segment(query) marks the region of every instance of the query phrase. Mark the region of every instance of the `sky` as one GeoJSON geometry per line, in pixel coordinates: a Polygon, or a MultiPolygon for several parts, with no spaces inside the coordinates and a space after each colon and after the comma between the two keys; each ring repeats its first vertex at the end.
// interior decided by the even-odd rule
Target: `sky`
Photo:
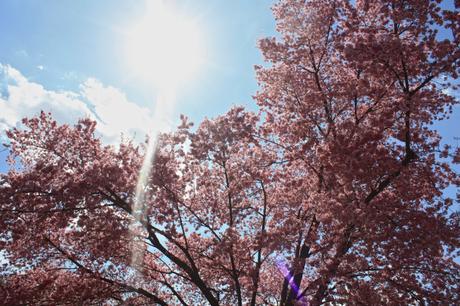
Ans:
{"type": "MultiPolygon", "coordinates": [[[[146,13],[147,5],[144,0],[81,0],[77,1],[69,0],[1,0],[0,5],[0,84],[0,133],[19,122],[22,117],[36,115],[41,109],[52,112],[54,117],[61,123],[73,123],[80,117],[88,116],[98,119],[99,131],[108,142],[116,141],[122,131],[130,136],[143,134],[147,129],[159,91],[152,83],[133,71],[126,53],[127,33],[146,13]]],[[[184,17],[193,20],[201,34],[203,59],[195,74],[176,87],[173,118],[178,118],[181,113],[190,117],[197,124],[205,117],[213,117],[223,113],[233,105],[243,105],[251,109],[256,109],[251,96],[258,90],[253,65],[262,63],[262,57],[256,46],[259,38],[274,35],[274,20],[271,13],[272,0],[234,0],[230,1],[188,0],[169,0],[170,6],[184,17]]],[[[0,157],[0,171],[5,169],[3,151],[0,157]]]]}
{"type": "MultiPolygon", "coordinates": [[[[41,110],[50,111],[60,123],[71,123],[82,117],[90,117],[98,120],[98,131],[107,142],[116,142],[122,132],[130,136],[143,135],[148,129],[160,91],[151,81],[143,79],[132,67],[126,53],[127,36],[131,28],[145,16],[148,6],[144,0],[74,0],[0,0],[0,6],[0,129],[0,133],[10,127],[17,125],[21,118],[35,115],[41,110]]],[[[235,104],[255,110],[256,106],[251,97],[258,90],[253,65],[264,63],[256,46],[259,38],[275,35],[275,24],[270,8],[274,2],[269,0],[168,0],[179,16],[193,20],[201,32],[203,60],[194,75],[176,87],[172,118],[178,118],[181,113],[190,117],[193,122],[198,123],[205,117],[213,117],[223,113],[235,104]]],[[[460,114],[458,107],[449,121],[438,123],[437,127],[447,142],[456,145],[453,137],[460,136],[459,122],[460,114]]],[[[0,173],[6,170],[4,159],[7,152],[3,150],[0,154],[0,173]]],[[[184,42],[183,47],[186,51],[188,47],[184,42]]]]}

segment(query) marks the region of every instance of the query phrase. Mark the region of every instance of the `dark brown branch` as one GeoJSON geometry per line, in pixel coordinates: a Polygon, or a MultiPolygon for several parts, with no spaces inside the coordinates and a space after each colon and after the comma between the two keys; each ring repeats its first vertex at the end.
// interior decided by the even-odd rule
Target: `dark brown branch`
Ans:
{"type": "MultiPolygon", "coordinates": [[[[262,264],[262,243],[258,250],[257,256],[257,260],[255,270],[255,274],[253,278],[253,283],[254,287],[252,295],[250,304],[251,306],[255,306],[256,304],[256,300],[259,282],[260,273],[260,269],[262,264]]],[[[263,199],[263,207],[260,238],[262,241],[265,235],[266,220],[267,214],[267,205],[268,203],[266,190],[263,181],[260,181],[262,191],[263,199]]]]}
{"type": "Polygon", "coordinates": [[[121,283],[110,279],[105,277],[98,273],[97,273],[86,267],[71,255],[69,254],[56,244],[49,238],[45,236],[44,238],[47,242],[67,259],[77,266],[79,268],[85,272],[91,275],[95,278],[103,281],[112,285],[115,285],[126,289],[132,292],[135,292],[144,296],[150,299],[154,302],[159,305],[167,306],[168,304],[156,295],[150,292],[149,292],[142,288],[136,288],[130,285],[121,283]]]}

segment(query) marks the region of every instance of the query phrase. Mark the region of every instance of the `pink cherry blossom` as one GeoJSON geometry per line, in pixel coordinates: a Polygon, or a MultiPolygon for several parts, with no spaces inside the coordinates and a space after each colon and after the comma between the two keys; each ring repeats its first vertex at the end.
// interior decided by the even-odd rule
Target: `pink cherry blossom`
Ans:
{"type": "Polygon", "coordinates": [[[441,138],[431,123],[448,117],[450,109],[459,102],[444,90],[454,88],[459,72],[459,3],[452,12],[442,8],[438,1],[408,1],[282,0],[273,7],[279,37],[262,39],[259,45],[268,65],[255,67],[260,88],[254,97],[261,111],[257,115],[237,106],[217,118],[204,120],[195,129],[184,115],[177,130],[159,135],[141,207],[134,206],[136,185],[147,146],[124,139],[119,146],[105,146],[95,135],[95,122],[84,118],[74,125],[58,125],[48,113],[23,121],[23,127],[9,130],[10,171],[0,177],[0,248],[4,263],[1,269],[0,298],[4,305],[89,305],[324,305],[392,305],[459,304],[460,267],[456,261],[460,244],[460,217],[455,200],[446,197],[445,188],[460,185],[460,178],[454,167],[460,162],[460,151],[447,147],[439,149],[441,138]],[[441,28],[450,33],[448,39],[440,39],[437,31],[441,28]]]}

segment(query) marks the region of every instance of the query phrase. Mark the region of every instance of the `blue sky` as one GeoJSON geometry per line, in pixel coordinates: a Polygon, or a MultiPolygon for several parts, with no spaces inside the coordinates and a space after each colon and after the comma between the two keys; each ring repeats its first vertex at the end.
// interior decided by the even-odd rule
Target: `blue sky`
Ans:
{"type": "MultiPolygon", "coordinates": [[[[140,134],[151,117],[151,110],[157,93],[150,84],[133,75],[128,67],[123,47],[126,29],[144,15],[146,7],[144,0],[74,0],[0,0],[0,99],[2,95],[2,87],[9,86],[10,101],[15,104],[15,108],[0,103],[0,128],[12,125],[25,115],[31,116],[43,108],[54,113],[61,122],[75,121],[77,117],[93,112],[103,120],[101,131],[111,141],[129,127],[132,133],[140,134]]],[[[174,2],[176,9],[195,19],[201,29],[205,44],[206,62],[195,77],[181,86],[178,91],[174,117],[181,113],[185,114],[197,123],[205,116],[211,117],[224,113],[232,104],[239,104],[255,110],[255,105],[251,98],[257,89],[253,65],[262,63],[261,55],[256,46],[258,38],[275,35],[275,25],[270,8],[273,2],[269,0],[169,0],[174,2]]],[[[457,108],[451,120],[437,124],[446,141],[455,145],[454,136],[460,136],[459,128],[460,113],[457,108]]],[[[0,156],[0,171],[5,171],[4,152],[0,156]]]]}
{"type": "MultiPolygon", "coordinates": [[[[144,110],[150,110],[156,98],[157,93],[150,83],[140,79],[130,72],[123,47],[126,30],[144,15],[146,7],[144,0],[123,1],[119,0],[63,0],[38,1],[34,0],[1,0],[0,5],[0,78],[0,94],[11,93],[16,104],[13,110],[7,105],[0,105],[0,127],[11,126],[22,117],[38,113],[41,108],[54,113],[60,122],[75,121],[77,117],[99,108],[99,113],[104,113],[104,107],[121,108],[118,117],[110,118],[112,122],[121,120],[123,115],[131,113],[131,117],[141,117],[138,122],[144,123],[149,119],[144,115],[139,115],[144,110]],[[107,107],[107,99],[120,101],[107,107]],[[5,123],[7,116],[14,117],[5,123]],[[24,100],[34,101],[28,104],[24,100]]],[[[255,105],[251,98],[257,89],[253,65],[262,63],[261,55],[256,46],[258,39],[268,35],[274,35],[274,22],[270,8],[273,1],[263,0],[236,0],[228,1],[190,0],[174,1],[175,8],[195,20],[201,30],[205,45],[206,61],[196,76],[180,86],[176,97],[175,116],[184,113],[197,123],[204,117],[212,117],[222,113],[235,103],[254,109],[255,105]]],[[[109,138],[124,128],[120,127],[107,132],[109,138]]],[[[1,155],[0,170],[5,171],[4,151],[1,155]]],[[[140,133],[141,126],[131,132],[140,133]]],[[[106,130],[111,128],[107,123],[106,130]]]]}
{"type": "MultiPolygon", "coordinates": [[[[145,7],[144,1],[98,0],[61,1],[57,0],[38,1],[34,0],[1,0],[0,5],[0,62],[14,67],[30,80],[38,83],[50,90],[76,90],[89,76],[125,92],[129,100],[141,105],[149,105],[154,98],[155,94],[148,84],[130,76],[126,66],[123,51],[123,30],[142,16],[145,7]]],[[[187,14],[197,19],[204,33],[209,63],[192,84],[184,87],[179,95],[179,105],[182,111],[198,119],[205,115],[217,115],[234,103],[251,104],[250,97],[256,90],[253,65],[261,62],[261,56],[256,47],[257,39],[274,33],[274,21],[270,12],[271,1],[263,0],[241,0],[225,1],[191,0],[189,1],[177,1],[179,9],[187,11],[187,14]]]]}

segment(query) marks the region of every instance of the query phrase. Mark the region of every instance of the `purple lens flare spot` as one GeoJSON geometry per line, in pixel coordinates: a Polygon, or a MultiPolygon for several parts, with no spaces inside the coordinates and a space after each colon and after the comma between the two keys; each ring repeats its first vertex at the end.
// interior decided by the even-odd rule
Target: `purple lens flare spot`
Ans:
{"type": "Polygon", "coordinates": [[[299,299],[299,289],[295,283],[294,281],[294,277],[292,275],[284,257],[278,257],[276,260],[276,265],[282,274],[284,278],[288,281],[289,285],[296,295],[297,301],[300,305],[307,306],[310,304],[306,301],[304,296],[299,299]]]}

